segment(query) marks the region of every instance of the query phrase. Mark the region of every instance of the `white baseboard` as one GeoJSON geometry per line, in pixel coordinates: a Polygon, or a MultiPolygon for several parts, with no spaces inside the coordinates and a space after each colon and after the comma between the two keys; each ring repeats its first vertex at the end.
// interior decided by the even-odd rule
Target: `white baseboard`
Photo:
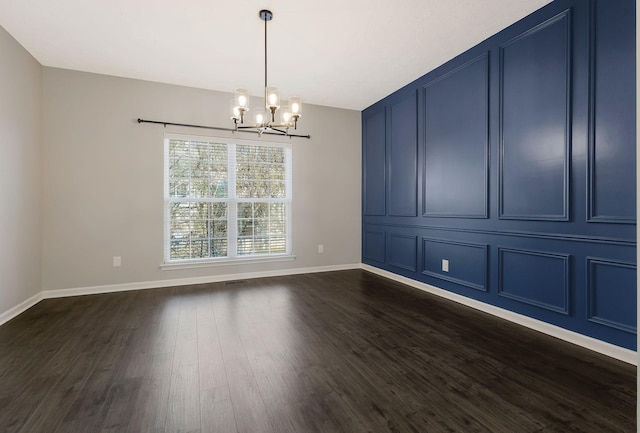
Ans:
{"type": "Polygon", "coordinates": [[[356,269],[360,269],[360,263],[355,264],[335,265],[318,267],[298,268],[268,271],[207,276],[201,277],[195,277],[130,283],[74,288],[68,289],[46,290],[41,292],[44,299],[107,293],[168,287],[209,283],[269,277],[302,274],[356,269]]]}
{"type": "Polygon", "coordinates": [[[638,357],[637,352],[605,342],[535,319],[479,301],[469,298],[399,275],[362,263],[361,269],[430,293],[456,302],[487,313],[557,338],[614,358],[633,365],[638,365],[638,357]]]}
{"type": "Polygon", "coordinates": [[[11,320],[28,309],[42,300],[43,298],[42,292],[40,292],[10,309],[0,314],[0,326],[7,322],[11,320]]]}

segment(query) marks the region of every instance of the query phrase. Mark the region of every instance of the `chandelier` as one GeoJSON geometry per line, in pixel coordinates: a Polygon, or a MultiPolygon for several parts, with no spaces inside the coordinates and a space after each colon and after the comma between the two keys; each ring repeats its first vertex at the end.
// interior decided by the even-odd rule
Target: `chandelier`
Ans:
{"type": "Polygon", "coordinates": [[[264,81],[264,110],[260,109],[254,110],[253,120],[248,119],[250,93],[247,89],[239,88],[235,89],[234,98],[231,103],[231,118],[234,123],[234,130],[256,130],[260,136],[264,131],[271,131],[284,135],[289,135],[289,128],[297,129],[297,125],[302,113],[302,98],[295,96],[288,98],[288,106],[282,104],[278,87],[268,86],[267,75],[267,23],[274,18],[270,10],[260,10],[259,15],[260,19],[264,21],[264,56],[265,60],[264,81]],[[276,122],[276,112],[279,116],[276,122]]]}

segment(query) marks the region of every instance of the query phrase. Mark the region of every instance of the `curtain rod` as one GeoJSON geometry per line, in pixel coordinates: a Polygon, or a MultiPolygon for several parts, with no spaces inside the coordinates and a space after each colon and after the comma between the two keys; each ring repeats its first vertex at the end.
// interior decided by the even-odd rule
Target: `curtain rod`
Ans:
{"type": "MultiPolygon", "coordinates": [[[[137,121],[139,123],[144,123],[159,124],[165,127],[168,125],[175,126],[179,126],[186,127],[207,129],[223,131],[232,132],[245,132],[258,134],[258,131],[227,128],[208,126],[188,124],[170,122],[149,120],[138,118],[137,121]]],[[[291,134],[284,132],[270,132],[266,131],[261,134],[270,135],[285,136],[290,138],[293,137],[300,138],[304,138],[311,139],[310,135],[291,134]]]]}

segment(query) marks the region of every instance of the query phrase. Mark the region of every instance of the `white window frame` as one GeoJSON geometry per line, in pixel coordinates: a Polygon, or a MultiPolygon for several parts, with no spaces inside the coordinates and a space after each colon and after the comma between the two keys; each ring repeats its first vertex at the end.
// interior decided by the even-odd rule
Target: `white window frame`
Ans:
{"type": "Polygon", "coordinates": [[[293,195],[292,180],[292,147],[290,143],[285,143],[268,141],[267,142],[210,136],[204,136],[170,133],[164,133],[164,172],[163,181],[164,233],[163,237],[164,261],[159,267],[164,270],[196,268],[201,267],[268,262],[276,262],[294,260],[295,256],[292,252],[292,199],[293,195]],[[171,139],[218,143],[227,145],[227,159],[228,177],[227,182],[228,196],[225,200],[215,199],[202,199],[202,201],[224,201],[228,202],[227,211],[227,256],[192,259],[170,260],[171,229],[170,224],[170,205],[175,199],[170,197],[169,184],[169,143],[171,139]],[[236,175],[235,171],[236,155],[235,149],[237,145],[285,148],[285,196],[286,220],[285,253],[243,255],[237,256],[237,208],[238,202],[283,202],[283,199],[253,198],[239,198],[235,197],[236,181],[236,175]]]}

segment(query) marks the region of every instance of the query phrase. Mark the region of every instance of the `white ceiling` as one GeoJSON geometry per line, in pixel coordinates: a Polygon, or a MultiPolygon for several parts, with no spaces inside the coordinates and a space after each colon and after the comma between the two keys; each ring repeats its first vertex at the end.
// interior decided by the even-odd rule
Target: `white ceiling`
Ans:
{"type": "Polygon", "coordinates": [[[259,0],[0,0],[0,24],[42,64],[48,66],[231,92],[236,87],[246,87],[255,95],[261,94],[264,77],[263,23],[258,16],[259,9],[270,9],[275,17],[269,24],[269,84],[279,86],[284,97],[294,94],[302,96],[305,102],[329,106],[361,110],[546,4],[548,0],[259,0]]]}

